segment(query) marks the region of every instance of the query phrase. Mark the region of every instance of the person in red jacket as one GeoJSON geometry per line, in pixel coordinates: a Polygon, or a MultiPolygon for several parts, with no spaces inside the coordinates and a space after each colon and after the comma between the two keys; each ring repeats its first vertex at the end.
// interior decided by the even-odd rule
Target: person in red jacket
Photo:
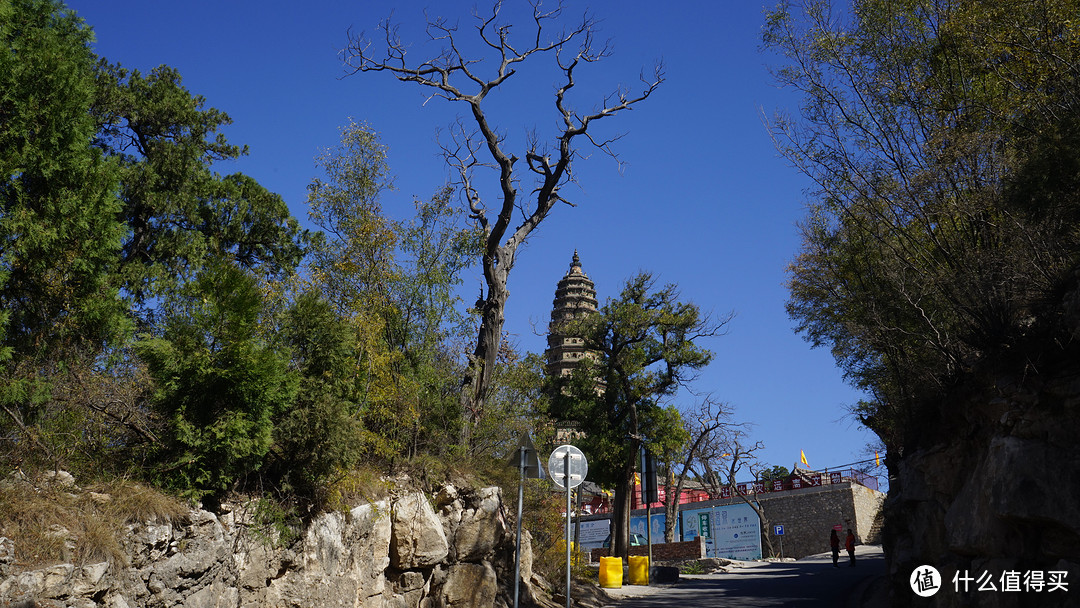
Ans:
{"type": "Polygon", "coordinates": [[[840,546],[840,541],[835,529],[831,531],[830,542],[831,549],[832,555],[833,566],[838,567],[839,550],[840,546]]]}
{"type": "Polygon", "coordinates": [[[850,561],[849,567],[855,567],[855,536],[849,527],[845,541],[845,547],[848,553],[850,561]]]}

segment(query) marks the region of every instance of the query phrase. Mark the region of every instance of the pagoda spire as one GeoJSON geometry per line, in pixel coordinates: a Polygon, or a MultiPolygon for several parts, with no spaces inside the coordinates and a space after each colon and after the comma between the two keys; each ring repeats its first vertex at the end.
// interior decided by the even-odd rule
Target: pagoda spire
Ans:
{"type": "Polygon", "coordinates": [[[586,351],[582,339],[565,336],[558,328],[567,321],[596,312],[597,306],[595,285],[582,268],[578,251],[575,249],[569,269],[557,285],[549,327],[547,357],[547,372],[551,375],[569,375],[585,355],[586,351]]]}

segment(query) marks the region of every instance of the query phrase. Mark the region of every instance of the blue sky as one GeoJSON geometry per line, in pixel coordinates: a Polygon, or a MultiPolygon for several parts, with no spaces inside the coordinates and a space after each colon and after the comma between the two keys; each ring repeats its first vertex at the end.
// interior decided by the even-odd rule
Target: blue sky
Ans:
{"type": "MultiPolygon", "coordinates": [[[[556,283],[567,270],[575,248],[602,299],[616,295],[626,279],[642,269],[680,286],[683,297],[717,314],[736,313],[728,334],[706,343],[717,356],[694,386],[734,406],[738,420],[753,423],[751,435],[765,443],[764,461],[791,468],[803,449],[812,467],[821,468],[862,460],[873,437],[845,412],[861,396],[844,383],[827,350],[813,350],[795,333],[785,311],[785,267],[799,249],[797,225],[805,211],[807,181],[777,155],[761,117],[778,109],[796,110],[799,99],[773,86],[766,65],[777,60],[758,51],[766,4],[742,0],[731,2],[570,2],[564,15],[571,22],[587,8],[602,20],[600,36],[612,40],[613,57],[581,71],[573,103],[587,111],[618,85],[637,86],[639,73],[662,59],[668,81],[634,111],[597,123],[599,135],[626,134],[616,147],[625,167],[596,151],[577,166],[578,185],[563,190],[576,207],[558,206],[520,253],[511,277],[506,327],[520,351],[541,352],[556,283]]],[[[220,173],[245,172],[285,198],[295,216],[306,221],[306,186],[317,173],[313,158],[337,142],[340,127],[351,118],[371,124],[388,146],[397,189],[383,200],[385,209],[409,211],[414,196],[427,198],[451,177],[438,154],[436,131],[449,125],[466,108],[437,99],[427,102],[418,87],[381,73],[347,75],[337,52],[347,44],[346,30],[371,32],[391,11],[415,57],[425,56],[424,8],[471,28],[471,2],[226,1],[71,0],[67,3],[95,29],[98,55],[145,72],[162,63],[178,68],[188,89],[234,119],[225,132],[233,143],[250,145],[250,156],[218,167],[220,173]]],[[[531,128],[543,136],[557,125],[552,100],[556,74],[524,69],[491,96],[491,119],[515,143],[531,128]]],[[[466,278],[464,293],[476,294],[482,281],[477,273],[466,278]]],[[[511,21],[523,2],[510,0],[502,13],[511,21]]],[[[692,405],[689,395],[678,405],[692,405]]]]}

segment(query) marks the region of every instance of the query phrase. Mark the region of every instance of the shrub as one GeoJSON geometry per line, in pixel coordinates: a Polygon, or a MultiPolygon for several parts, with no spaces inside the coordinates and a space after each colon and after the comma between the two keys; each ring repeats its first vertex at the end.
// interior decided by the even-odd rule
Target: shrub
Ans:
{"type": "Polygon", "coordinates": [[[224,493],[245,476],[259,469],[272,444],[274,418],[292,404],[296,394],[296,377],[287,371],[286,360],[257,337],[257,322],[263,303],[255,279],[235,266],[220,264],[206,268],[166,319],[163,335],[156,338],[144,337],[136,347],[158,384],[154,404],[167,423],[167,433],[160,456],[165,465],[160,474],[162,483],[195,500],[224,493]]]}

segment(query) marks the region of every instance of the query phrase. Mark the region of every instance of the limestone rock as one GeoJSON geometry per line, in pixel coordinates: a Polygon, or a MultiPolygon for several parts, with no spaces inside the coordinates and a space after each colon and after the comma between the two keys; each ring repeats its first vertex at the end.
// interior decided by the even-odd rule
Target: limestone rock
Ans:
{"type": "Polygon", "coordinates": [[[99,562],[101,563],[90,564],[73,571],[73,576],[70,584],[73,595],[84,596],[91,596],[95,594],[103,588],[103,579],[109,568],[109,562],[99,562]]]}
{"type": "MultiPolygon", "coordinates": [[[[513,588],[513,537],[505,520],[499,489],[447,488],[440,492],[441,511],[438,515],[423,493],[408,493],[395,501],[361,505],[348,512],[329,512],[316,515],[292,547],[276,546],[252,518],[253,509],[238,504],[222,515],[194,509],[185,521],[170,523],[146,522],[130,524],[120,542],[126,555],[122,563],[104,562],[77,567],[63,564],[26,572],[0,572],[0,605],[61,605],[71,608],[296,608],[313,606],[351,608],[505,608],[513,588]]],[[[550,606],[533,585],[529,537],[525,535],[521,595],[524,606],[550,606]]],[[[0,538],[0,558],[13,551],[12,541],[0,538]]]]}
{"type": "MultiPolygon", "coordinates": [[[[519,567],[520,577],[521,581],[528,583],[533,577],[533,554],[531,544],[532,540],[531,533],[527,530],[522,531],[519,567]]],[[[511,557],[510,568],[513,568],[513,557],[511,557]]]]}
{"type": "Polygon", "coordinates": [[[42,481],[46,483],[55,485],[60,487],[73,489],[77,488],[73,475],[67,471],[59,470],[45,472],[42,476],[42,481]]]}
{"type": "Polygon", "coordinates": [[[459,561],[478,561],[488,556],[510,531],[502,512],[501,490],[496,487],[479,489],[470,497],[460,517],[460,521],[454,534],[455,553],[459,561]]]}
{"type": "Polygon", "coordinates": [[[361,584],[369,588],[380,588],[380,581],[385,581],[385,571],[390,564],[390,550],[392,539],[392,523],[387,503],[381,502],[358,506],[350,511],[351,522],[357,531],[357,536],[363,543],[353,541],[355,559],[359,562],[361,584]]]}
{"type": "Polygon", "coordinates": [[[437,506],[441,508],[458,500],[459,496],[457,488],[452,484],[446,484],[436,495],[435,501],[437,506]]]}
{"type": "Polygon", "coordinates": [[[76,568],[69,564],[61,564],[38,570],[25,572],[9,577],[0,584],[0,599],[7,598],[20,598],[33,597],[50,598],[67,597],[68,593],[68,585],[76,568]]]}
{"type": "Polygon", "coordinates": [[[419,606],[420,602],[430,589],[428,582],[422,573],[417,571],[407,571],[402,573],[395,585],[392,605],[399,606],[406,608],[415,608],[419,606]]]}
{"type": "Polygon", "coordinates": [[[447,558],[449,546],[442,524],[436,516],[433,508],[424,495],[420,493],[412,493],[399,498],[391,507],[392,535],[390,553],[391,565],[398,570],[406,570],[433,566],[447,558]]]}
{"type": "Polygon", "coordinates": [[[386,590],[385,571],[390,561],[391,523],[386,503],[358,506],[348,513],[334,512],[320,514],[310,525],[304,538],[301,568],[282,577],[277,585],[285,597],[296,598],[297,605],[354,606],[358,597],[363,598],[362,605],[378,605],[386,590]]]}
{"type": "Polygon", "coordinates": [[[238,605],[239,594],[236,588],[227,586],[220,581],[214,581],[212,584],[205,586],[188,596],[182,604],[183,608],[232,608],[238,605]]]}
{"type": "Polygon", "coordinates": [[[497,581],[495,572],[491,565],[485,562],[480,564],[466,563],[461,563],[453,565],[449,568],[446,580],[442,587],[441,597],[446,608],[490,608],[494,605],[497,588],[497,581]]]}
{"type": "Polygon", "coordinates": [[[15,562],[15,549],[14,542],[12,539],[5,537],[0,537],[0,565],[15,562]]]}

